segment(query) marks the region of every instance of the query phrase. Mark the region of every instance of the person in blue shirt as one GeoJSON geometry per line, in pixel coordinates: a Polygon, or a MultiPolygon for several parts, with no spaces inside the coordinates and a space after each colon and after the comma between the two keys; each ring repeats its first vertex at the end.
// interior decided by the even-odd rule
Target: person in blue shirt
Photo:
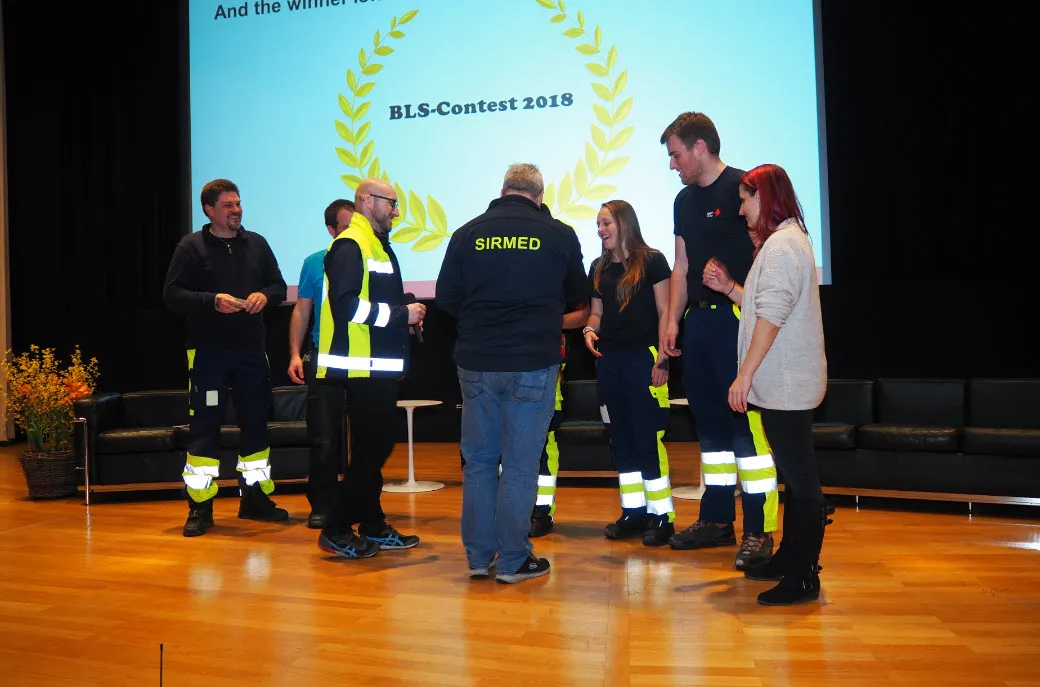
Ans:
{"type": "MultiPolygon", "coordinates": [[[[328,248],[324,248],[310,255],[304,260],[298,284],[298,292],[290,323],[290,361],[288,373],[294,383],[308,385],[306,417],[310,454],[307,497],[312,509],[308,519],[308,528],[317,529],[324,527],[337,497],[337,484],[345,453],[345,397],[343,386],[315,383],[315,373],[319,334],[319,325],[324,283],[324,259],[328,248]],[[314,315],[310,341],[307,351],[301,355],[305,335],[313,313],[314,315]]],[[[349,226],[355,207],[351,200],[337,199],[325,209],[324,216],[327,233],[334,239],[349,226]]]]}

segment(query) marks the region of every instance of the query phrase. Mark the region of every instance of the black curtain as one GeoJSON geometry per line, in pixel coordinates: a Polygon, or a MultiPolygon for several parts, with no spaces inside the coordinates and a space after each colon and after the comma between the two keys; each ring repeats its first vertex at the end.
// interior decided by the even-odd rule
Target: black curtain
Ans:
{"type": "MultiPolygon", "coordinates": [[[[987,20],[979,6],[937,14],[931,2],[854,3],[824,0],[823,21],[833,284],[822,291],[831,377],[1040,376],[1040,365],[1026,334],[1031,283],[1022,266],[1033,245],[1032,210],[1019,196],[1032,194],[1033,182],[1017,173],[1025,82],[1007,89],[998,85],[1003,78],[1014,80],[1029,44],[1009,19],[987,20]]],[[[100,361],[103,389],[180,388],[186,384],[181,322],[161,307],[161,287],[172,249],[190,227],[190,209],[199,191],[188,187],[185,1],[52,4],[30,0],[3,1],[7,79],[12,314],[15,350],[36,343],[66,352],[77,343],[100,361]]],[[[432,310],[425,345],[419,346],[406,392],[414,397],[457,398],[450,352],[451,320],[432,310]]],[[[288,307],[268,312],[269,352],[275,383],[286,384],[288,307]]],[[[572,348],[569,377],[591,377],[592,363],[578,344],[572,348]]],[[[712,68],[725,69],[724,59],[713,55],[712,68]]],[[[290,282],[299,266],[283,266],[290,282]]]]}

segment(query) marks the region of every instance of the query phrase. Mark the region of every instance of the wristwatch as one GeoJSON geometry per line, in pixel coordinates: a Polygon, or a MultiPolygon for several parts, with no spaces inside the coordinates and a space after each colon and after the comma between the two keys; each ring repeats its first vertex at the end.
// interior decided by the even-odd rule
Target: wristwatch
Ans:
{"type": "Polygon", "coordinates": [[[597,331],[590,326],[585,326],[582,331],[583,335],[583,336],[587,334],[588,331],[596,332],[597,331]]]}

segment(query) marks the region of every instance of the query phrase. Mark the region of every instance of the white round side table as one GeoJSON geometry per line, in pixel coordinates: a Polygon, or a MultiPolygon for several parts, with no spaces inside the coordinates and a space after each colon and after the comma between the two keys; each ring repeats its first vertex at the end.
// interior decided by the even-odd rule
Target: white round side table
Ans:
{"type": "Polygon", "coordinates": [[[407,418],[408,444],[408,481],[401,483],[392,483],[383,485],[383,491],[393,493],[415,493],[439,490],[445,486],[443,483],[431,481],[416,481],[414,475],[413,413],[415,408],[440,405],[443,401],[435,400],[397,400],[397,407],[405,409],[407,418]]]}

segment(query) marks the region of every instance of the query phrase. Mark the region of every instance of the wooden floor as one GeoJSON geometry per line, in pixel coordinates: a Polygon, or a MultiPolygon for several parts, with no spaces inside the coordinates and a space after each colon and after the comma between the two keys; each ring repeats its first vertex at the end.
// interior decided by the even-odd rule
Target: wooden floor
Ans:
{"type": "MultiPolygon", "coordinates": [[[[512,586],[468,579],[458,533],[461,493],[456,446],[427,444],[415,447],[418,478],[444,481],[446,489],[414,495],[384,494],[383,503],[393,525],[423,537],[419,548],[355,562],[329,558],[316,547],[316,534],[305,527],[308,506],[302,492],[275,494],[294,517],[288,527],[236,520],[236,498],[218,499],[215,528],[202,538],[184,539],[180,532],[187,509],[181,500],[98,502],[86,508],[81,499],[29,502],[17,459],[19,445],[0,449],[0,686],[159,685],[161,644],[163,685],[650,685],[844,685],[1040,685],[1040,510],[1018,515],[914,512],[911,506],[883,509],[840,505],[824,545],[821,603],[784,609],[759,607],[754,596],[768,585],[747,581],[732,569],[734,549],[684,553],[603,540],[601,527],[619,513],[617,490],[610,486],[560,487],[556,532],[536,542],[536,553],[551,559],[552,575],[512,586]]],[[[691,484],[696,469],[695,448],[672,446],[673,484],[691,484]]],[[[390,482],[405,476],[407,448],[399,445],[385,472],[390,482]]],[[[697,514],[698,502],[676,501],[679,525],[685,527],[697,514]]]]}

